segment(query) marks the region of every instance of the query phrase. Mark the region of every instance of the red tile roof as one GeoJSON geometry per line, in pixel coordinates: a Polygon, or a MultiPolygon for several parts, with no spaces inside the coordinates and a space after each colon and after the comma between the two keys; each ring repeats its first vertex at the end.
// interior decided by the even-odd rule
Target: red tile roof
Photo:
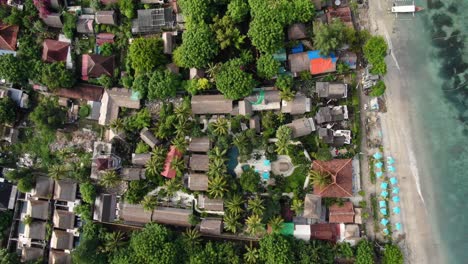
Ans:
{"type": "Polygon", "coordinates": [[[99,46],[103,45],[105,43],[114,43],[114,41],[115,35],[111,33],[98,33],[96,37],[96,44],[99,46]]]}
{"type": "Polygon", "coordinates": [[[182,153],[174,146],[171,146],[166,158],[164,167],[164,171],[160,174],[163,176],[171,179],[175,177],[176,176],[176,172],[175,170],[171,168],[171,163],[173,159],[177,157],[181,158],[182,157],[182,153]]]}
{"type": "Polygon", "coordinates": [[[16,50],[16,45],[18,32],[19,30],[19,26],[15,25],[10,25],[4,24],[0,22],[0,49],[5,50],[12,50],[12,51],[16,50]]]}
{"type": "Polygon", "coordinates": [[[337,204],[330,206],[329,211],[329,222],[332,223],[354,223],[354,217],[355,213],[354,212],[354,208],[352,202],[345,202],[342,207],[337,204]]]}
{"type": "Polygon", "coordinates": [[[329,174],[332,178],[332,182],[326,187],[321,187],[317,185],[314,186],[314,194],[319,195],[323,197],[349,197],[353,196],[352,192],[353,182],[352,176],[353,170],[352,163],[352,159],[336,159],[329,161],[321,161],[315,160],[312,165],[312,167],[314,170],[329,174]]]}
{"type": "Polygon", "coordinates": [[[87,81],[89,77],[93,78],[97,78],[103,75],[112,76],[113,74],[115,61],[114,56],[103,56],[95,54],[83,54],[82,57],[82,79],[87,81]]]}
{"type": "Polygon", "coordinates": [[[43,43],[43,47],[42,60],[48,62],[65,62],[67,58],[69,48],[70,44],[65,42],[58,41],[49,39],[46,39],[43,43]]]}
{"type": "Polygon", "coordinates": [[[329,7],[326,14],[327,16],[328,23],[331,23],[333,19],[340,19],[343,23],[349,27],[354,27],[352,21],[351,10],[349,6],[345,7],[341,7],[337,8],[329,7]]]}
{"type": "Polygon", "coordinates": [[[97,170],[105,170],[109,168],[109,159],[105,158],[98,158],[98,160],[97,158],[95,162],[96,164],[97,170]]]}
{"type": "Polygon", "coordinates": [[[73,99],[81,100],[93,101],[100,102],[104,91],[104,87],[88,84],[78,84],[72,88],[64,88],[60,89],[56,92],[57,96],[62,97],[73,99]]]}
{"type": "Polygon", "coordinates": [[[326,240],[332,242],[336,242],[339,238],[340,231],[339,224],[314,224],[310,226],[311,228],[311,240],[317,239],[320,240],[326,240]]]}

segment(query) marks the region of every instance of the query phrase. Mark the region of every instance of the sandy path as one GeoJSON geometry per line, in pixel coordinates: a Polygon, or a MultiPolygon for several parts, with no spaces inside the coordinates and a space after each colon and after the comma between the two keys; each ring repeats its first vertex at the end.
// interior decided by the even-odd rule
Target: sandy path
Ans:
{"type": "Polygon", "coordinates": [[[410,87],[404,64],[399,63],[399,56],[409,56],[403,52],[405,43],[393,32],[393,17],[387,13],[388,2],[380,0],[370,2],[369,17],[375,33],[383,36],[390,42],[389,47],[393,50],[398,50],[397,56],[393,51],[387,58],[388,72],[384,79],[387,86],[386,98],[387,106],[387,113],[381,115],[381,121],[385,156],[391,156],[395,158],[396,176],[399,182],[401,200],[400,205],[402,212],[400,216],[405,239],[401,242],[405,252],[406,263],[442,263],[437,248],[437,243],[431,228],[427,211],[419,184],[419,178],[424,172],[423,160],[415,155],[414,144],[412,137],[415,131],[410,129],[414,126],[409,113],[412,109],[407,92],[410,87]]]}

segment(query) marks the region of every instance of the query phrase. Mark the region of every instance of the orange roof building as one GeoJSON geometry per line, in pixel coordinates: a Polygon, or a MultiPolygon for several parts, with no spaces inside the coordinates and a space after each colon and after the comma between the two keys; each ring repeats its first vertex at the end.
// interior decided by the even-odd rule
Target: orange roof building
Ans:
{"type": "Polygon", "coordinates": [[[321,161],[315,160],[312,165],[313,170],[321,172],[329,175],[332,179],[330,184],[324,187],[317,185],[314,186],[314,194],[318,195],[322,197],[334,197],[338,198],[351,197],[353,196],[353,172],[352,159],[335,159],[330,161],[321,161]]]}
{"type": "Polygon", "coordinates": [[[9,25],[2,23],[0,23],[0,50],[6,50],[15,51],[16,49],[17,37],[19,29],[19,26],[15,25],[9,25]]]}
{"type": "Polygon", "coordinates": [[[339,238],[340,231],[340,227],[339,224],[313,224],[310,226],[311,230],[311,240],[324,240],[332,242],[337,242],[339,238]]]}
{"type": "Polygon", "coordinates": [[[329,207],[329,222],[332,223],[354,223],[354,214],[355,216],[354,208],[352,202],[345,202],[342,206],[335,204],[329,207]]]}
{"type": "Polygon", "coordinates": [[[182,157],[182,153],[174,146],[171,146],[166,158],[164,166],[164,171],[160,174],[163,176],[170,179],[174,178],[176,175],[176,170],[174,170],[171,166],[172,161],[177,157],[180,158],[182,157]]]}

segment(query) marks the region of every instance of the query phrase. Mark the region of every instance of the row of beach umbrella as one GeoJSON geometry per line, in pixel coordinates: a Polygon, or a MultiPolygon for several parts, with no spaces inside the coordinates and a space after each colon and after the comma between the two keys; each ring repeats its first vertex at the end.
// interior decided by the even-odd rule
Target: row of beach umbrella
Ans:
{"type": "MultiPolygon", "coordinates": [[[[396,186],[398,182],[397,177],[392,177],[388,180],[392,186],[391,193],[393,195],[391,199],[394,203],[400,203],[400,197],[398,196],[400,189],[396,186]]],[[[380,186],[382,190],[380,196],[385,199],[389,196],[388,190],[389,184],[388,182],[382,182],[380,186]]],[[[388,171],[393,173],[397,171],[393,165],[395,162],[394,158],[390,157],[387,157],[387,167],[388,171]]],[[[381,169],[384,164],[380,160],[384,157],[380,152],[376,152],[373,156],[376,160],[379,160],[376,164],[375,162],[375,167],[381,169]]],[[[386,201],[381,200],[379,203],[380,213],[386,217],[388,214],[387,210],[386,201]]],[[[400,214],[401,210],[399,206],[392,207],[392,212],[395,214],[400,214]]],[[[383,226],[387,226],[389,224],[389,220],[387,218],[382,218],[380,222],[383,226]]],[[[375,173],[377,178],[381,178],[383,175],[383,171],[379,171],[375,173]]],[[[395,223],[395,230],[401,230],[401,223],[395,223]]],[[[384,229],[383,231],[385,235],[388,235],[389,233],[388,229],[384,229]]]]}

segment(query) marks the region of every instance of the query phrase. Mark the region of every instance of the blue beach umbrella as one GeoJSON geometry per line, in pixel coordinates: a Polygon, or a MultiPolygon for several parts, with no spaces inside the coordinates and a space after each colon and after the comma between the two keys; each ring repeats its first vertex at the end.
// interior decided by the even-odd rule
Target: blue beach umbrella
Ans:
{"type": "Polygon", "coordinates": [[[388,197],[388,192],[386,191],[382,191],[380,195],[385,198],[388,197]]]}
{"type": "Polygon", "coordinates": [[[392,157],[388,157],[387,159],[387,163],[390,164],[390,165],[395,163],[395,161],[392,157]]]}
{"type": "Polygon", "coordinates": [[[380,186],[382,190],[383,189],[387,189],[388,187],[388,183],[386,182],[382,182],[380,186]]]}
{"type": "Polygon", "coordinates": [[[382,208],[386,207],[386,202],[384,201],[379,201],[379,207],[382,208]]]}
{"type": "Polygon", "coordinates": [[[394,207],[393,209],[393,213],[398,214],[400,214],[401,211],[399,207],[394,207]]]}
{"type": "Polygon", "coordinates": [[[381,162],[379,162],[375,164],[375,167],[380,168],[384,167],[383,166],[383,163],[381,162]]]}
{"type": "Polygon", "coordinates": [[[396,230],[401,230],[401,223],[396,223],[395,226],[396,230]]]}
{"type": "Polygon", "coordinates": [[[393,202],[397,203],[400,202],[400,198],[397,196],[393,196],[392,198],[393,202]]]}
{"type": "Polygon", "coordinates": [[[398,187],[394,187],[392,191],[393,194],[399,194],[400,189],[398,187]]]}
{"type": "Polygon", "coordinates": [[[389,222],[387,219],[383,218],[380,222],[382,225],[386,226],[389,222]]]}
{"type": "Polygon", "coordinates": [[[395,172],[396,171],[395,167],[391,166],[388,166],[387,169],[391,172],[395,172]]]}
{"type": "Polygon", "coordinates": [[[378,160],[382,158],[382,154],[380,152],[376,152],[373,156],[374,158],[378,160]]]}
{"type": "Polygon", "coordinates": [[[383,172],[379,171],[380,172],[376,172],[376,177],[379,178],[383,176],[383,172]]]}
{"type": "Polygon", "coordinates": [[[387,215],[387,211],[386,208],[381,208],[380,211],[381,214],[386,216],[387,215]]]}
{"type": "Polygon", "coordinates": [[[384,229],[383,232],[385,235],[388,235],[389,233],[388,229],[384,229]]]}
{"type": "Polygon", "coordinates": [[[392,177],[391,179],[390,177],[390,182],[393,186],[394,185],[398,183],[398,181],[396,177],[392,177]]]}

